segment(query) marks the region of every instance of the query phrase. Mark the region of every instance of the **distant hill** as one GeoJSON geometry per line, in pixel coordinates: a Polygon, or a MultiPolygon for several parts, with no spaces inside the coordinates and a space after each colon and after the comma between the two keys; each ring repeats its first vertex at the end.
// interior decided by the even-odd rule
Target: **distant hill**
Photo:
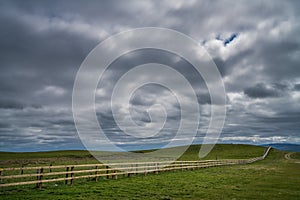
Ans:
{"type": "Polygon", "coordinates": [[[300,145],[298,144],[281,143],[280,143],[275,143],[271,144],[263,144],[259,146],[271,146],[276,149],[284,151],[295,152],[300,152],[300,145]]]}

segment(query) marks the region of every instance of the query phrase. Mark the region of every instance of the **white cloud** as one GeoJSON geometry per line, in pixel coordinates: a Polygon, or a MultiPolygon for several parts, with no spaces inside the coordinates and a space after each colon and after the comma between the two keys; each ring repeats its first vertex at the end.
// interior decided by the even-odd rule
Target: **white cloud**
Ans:
{"type": "Polygon", "coordinates": [[[53,96],[60,97],[58,96],[63,96],[66,92],[63,88],[56,86],[45,86],[44,88],[36,92],[36,93],[38,96],[40,95],[53,96]]]}

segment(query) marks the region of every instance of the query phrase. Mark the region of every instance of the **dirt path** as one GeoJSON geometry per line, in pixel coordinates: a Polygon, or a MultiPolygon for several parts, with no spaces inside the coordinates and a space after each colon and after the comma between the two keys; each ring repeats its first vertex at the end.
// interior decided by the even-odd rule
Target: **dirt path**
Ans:
{"type": "Polygon", "coordinates": [[[288,160],[293,160],[291,157],[291,155],[294,153],[292,152],[285,154],[285,156],[284,157],[288,160]]]}
{"type": "Polygon", "coordinates": [[[293,152],[289,152],[291,153],[288,153],[284,155],[285,159],[292,161],[294,161],[294,163],[296,163],[300,164],[300,160],[291,158],[291,155],[295,153],[293,152]]]}

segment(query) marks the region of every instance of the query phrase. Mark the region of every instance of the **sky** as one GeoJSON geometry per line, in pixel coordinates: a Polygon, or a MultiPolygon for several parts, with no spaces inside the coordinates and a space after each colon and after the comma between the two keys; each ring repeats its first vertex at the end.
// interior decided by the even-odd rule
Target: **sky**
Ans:
{"type": "MultiPolygon", "coordinates": [[[[150,27],[159,27],[172,29],[185,34],[197,41],[209,54],[219,69],[226,91],[226,120],[218,143],[245,143],[249,144],[288,143],[300,144],[300,23],[300,1],[200,1],[193,0],[175,1],[112,1],[1,1],[0,6],[0,135],[0,151],[39,151],[65,149],[85,149],[75,128],[72,110],[72,92],[76,74],[85,58],[100,42],[117,33],[135,28],[150,27]]],[[[99,84],[96,93],[96,113],[106,135],[121,147],[132,149],[161,147],[173,138],[181,117],[180,104],[169,89],[155,84],[142,87],[134,93],[130,101],[130,116],[138,126],[153,129],[158,127],[164,115],[160,106],[168,113],[165,125],[157,135],[148,135],[147,130],[139,133],[139,139],[122,135],[122,131],[117,126],[109,108],[109,97],[112,85],[119,79],[121,73],[137,65],[153,62],[162,63],[183,71],[197,90],[201,119],[199,129],[193,143],[202,143],[210,116],[211,101],[206,86],[201,77],[194,77],[189,63],[174,54],[158,50],[146,49],[125,54],[114,62],[99,84]],[[151,114],[146,110],[151,108],[151,114]]],[[[129,111],[124,111],[123,102],[118,102],[118,114],[125,118],[129,111]]],[[[185,91],[179,84],[173,83],[178,90],[185,91]]],[[[185,104],[191,100],[187,95],[185,104]]],[[[165,78],[161,73],[156,78],[165,78]]],[[[188,131],[182,135],[189,137],[188,131]]]]}

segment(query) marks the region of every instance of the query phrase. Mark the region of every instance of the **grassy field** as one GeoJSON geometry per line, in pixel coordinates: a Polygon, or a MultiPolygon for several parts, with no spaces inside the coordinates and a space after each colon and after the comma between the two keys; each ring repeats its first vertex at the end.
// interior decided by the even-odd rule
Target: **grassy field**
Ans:
{"type": "MultiPolygon", "coordinates": [[[[81,150],[69,150],[65,151],[36,152],[15,153],[9,152],[0,152],[0,167],[15,167],[26,166],[47,165],[51,164],[55,165],[66,164],[96,163],[99,162],[87,151],[81,150]]],[[[211,159],[239,159],[256,157],[262,155],[265,148],[256,146],[237,144],[239,145],[217,144],[214,148],[204,159],[206,160],[211,159]]],[[[199,159],[198,155],[201,145],[191,145],[187,150],[178,160],[197,160],[199,159]]],[[[148,152],[147,151],[137,151],[140,153],[148,152]]]]}
{"type": "Polygon", "coordinates": [[[294,153],[292,154],[291,155],[292,160],[293,159],[297,159],[300,160],[300,153],[294,153]]]}
{"type": "Polygon", "coordinates": [[[0,152],[0,167],[14,167],[27,166],[47,165],[51,164],[55,165],[64,164],[70,164],[93,163],[98,163],[98,162],[88,151],[78,150],[69,150],[65,151],[61,151],[39,152],[32,152],[18,153],[4,152],[0,152]]]}
{"type": "MultiPolygon", "coordinates": [[[[4,188],[0,188],[0,199],[109,199],[300,199],[300,174],[299,153],[291,155],[294,160],[286,160],[284,156],[286,152],[283,152],[272,149],[268,157],[262,161],[247,165],[226,166],[213,168],[209,168],[192,171],[176,172],[168,172],[157,174],[148,174],[147,176],[139,175],[128,178],[120,178],[117,180],[109,180],[102,178],[98,182],[83,180],[77,180],[73,186],[66,186],[61,182],[45,184],[42,190],[35,189],[33,185],[4,188]]],[[[85,151],[65,151],[63,152],[52,152],[15,154],[5,153],[0,154],[1,162],[12,165],[16,165],[16,161],[28,162],[32,163],[41,161],[46,162],[68,163],[73,162],[97,162],[85,151]]],[[[217,145],[214,149],[205,159],[248,158],[262,155],[265,148],[246,145],[217,145]]],[[[200,146],[196,145],[190,147],[180,160],[196,160],[200,146]]]]}

